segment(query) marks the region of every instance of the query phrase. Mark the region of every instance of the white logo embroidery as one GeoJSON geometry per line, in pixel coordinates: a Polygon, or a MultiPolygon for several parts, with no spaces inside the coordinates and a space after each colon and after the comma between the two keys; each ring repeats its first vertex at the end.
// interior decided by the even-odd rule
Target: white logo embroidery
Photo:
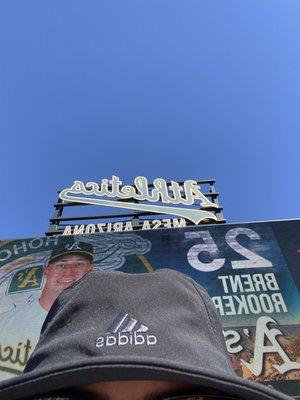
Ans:
{"type": "Polygon", "coordinates": [[[116,345],[122,346],[127,345],[133,345],[133,346],[146,344],[148,346],[157,344],[157,336],[146,333],[149,328],[146,326],[138,322],[139,321],[126,313],[121,312],[113,321],[110,325],[105,335],[98,337],[96,343],[96,347],[110,347],[116,345]]]}
{"type": "Polygon", "coordinates": [[[80,247],[78,242],[74,242],[73,244],[67,244],[65,245],[65,249],[70,251],[71,250],[81,250],[81,247],[80,247]]]}

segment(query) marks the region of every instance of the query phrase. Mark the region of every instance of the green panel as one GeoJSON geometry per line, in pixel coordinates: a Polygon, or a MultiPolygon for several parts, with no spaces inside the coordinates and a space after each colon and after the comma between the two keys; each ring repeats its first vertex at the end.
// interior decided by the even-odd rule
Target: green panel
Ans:
{"type": "Polygon", "coordinates": [[[7,293],[10,294],[18,292],[22,292],[28,290],[40,289],[42,285],[43,271],[43,266],[33,266],[35,267],[26,268],[20,271],[16,272],[13,276],[11,281],[8,287],[7,293]]]}

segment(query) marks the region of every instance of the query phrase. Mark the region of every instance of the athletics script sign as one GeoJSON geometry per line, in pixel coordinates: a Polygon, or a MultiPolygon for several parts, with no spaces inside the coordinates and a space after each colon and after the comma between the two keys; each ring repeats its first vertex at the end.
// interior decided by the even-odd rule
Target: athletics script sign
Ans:
{"type": "MultiPolygon", "coordinates": [[[[161,226],[166,227],[184,227],[186,220],[190,221],[195,224],[199,224],[202,220],[217,220],[216,214],[208,210],[219,208],[217,204],[209,200],[203,193],[199,184],[194,180],[185,180],[181,186],[178,182],[172,181],[168,184],[164,179],[160,178],[155,179],[151,188],[146,177],[139,176],[134,179],[134,185],[124,185],[118,176],[113,175],[111,179],[102,179],[101,183],[76,181],[71,187],[62,190],[59,195],[61,200],[69,202],[111,207],[176,216],[182,218],[172,221],[169,219],[162,220],[157,220],[152,224],[145,220],[142,229],[155,229],[161,226]]],[[[118,223],[110,224],[93,224],[77,226],[73,232],[68,226],[62,234],[68,234],[91,233],[107,231],[126,231],[133,230],[131,220],[124,224],[118,223]]]]}

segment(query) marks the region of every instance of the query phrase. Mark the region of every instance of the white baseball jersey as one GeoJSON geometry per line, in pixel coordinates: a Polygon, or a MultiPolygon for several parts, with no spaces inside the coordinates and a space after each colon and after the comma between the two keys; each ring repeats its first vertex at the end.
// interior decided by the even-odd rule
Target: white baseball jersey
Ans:
{"type": "Polygon", "coordinates": [[[22,372],[28,360],[38,341],[42,325],[48,312],[42,308],[37,299],[24,305],[15,307],[14,309],[0,315],[0,381],[14,376],[22,372]]]}

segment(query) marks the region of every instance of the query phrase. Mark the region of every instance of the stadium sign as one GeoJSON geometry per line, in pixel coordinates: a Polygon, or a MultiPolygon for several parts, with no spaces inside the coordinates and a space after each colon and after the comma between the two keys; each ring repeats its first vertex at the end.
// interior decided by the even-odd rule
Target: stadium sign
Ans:
{"type": "Polygon", "coordinates": [[[134,179],[134,185],[122,185],[122,182],[118,176],[113,175],[111,180],[102,179],[101,183],[89,182],[85,184],[81,181],[75,181],[71,187],[63,189],[59,194],[60,199],[64,201],[110,207],[128,209],[161,214],[175,215],[186,219],[196,224],[208,219],[217,220],[216,215],[206,209],[218,208],[218,205],[209,200],[202,192],[200,187],[195,180],[185,180],[182,185],[175,181],[171,181],[170,186],[163,178],[156,178],[153,182],[153,188],[149,189],[147,177],[139,176],[134,179]],[[194,205],[197,200],[201,209],[192,208],[188,207],[194,205]],[[181,205],[182,207],[169,206],[169,204],[174,205],[181,205]],[[134,201],[142,201],[147,203],[138,203],[134,201]],[[125,202],[119,200],[127,200],[125,202]],[[108,199],[113,197],[113,200],[108,199]]]}
{"type": "MultiPolygon", "coordinates": [[[[67,235],[90,234],[97,233],[126,232],[134,230],[134,226],[132,221],[121,221],[119,222],[114,222],[91,224],[69,225],[64,228],[62,235],[67,235]]],[[[183,218],[178,219],[176,218],[170,219],[169,217],[164,219],[160,219],[146,220],[146,219],[142,221],[141,230],[149,230],[163,228],[182,228],[187,226],[186,220],[183,218]]]]}
{"type": "MultiPolygon", "coordinates": [[[[49,295],[49,289],[45,272],[52,255],[65,250],[64,257],[75,257],[67,253],[73,249],[88,248],[93,254],[93,268],[97,270],[115,270],[125,273],[148,273],[163,268],[172,269],[192,277],[207,290],[221,319],[227,350],[234,370],[240,377],[265,384],[300,399],[300,269],[300,220],[285,221],[268,221],[255,223],[215,224],[192,225],[180,228],[163,230],[157,229],[128,232],[112,232],[108,234],[80,234],[75,237],[58,235],[0,241],[0,380],[10,378],[22,372],[38,340],[41,328],[48,311],[39,301],[40,297],[48,298],[47,305],[54,301],[64,286],[60,285],[49,295]]],[[[109,342],[113,346],[122,341],[126,344],[126,338],[101,336],[96,345],[103,349],[109,342]]],[[[155,338],[151,335],[142,337],[132,336],[132,343],[144,340],[144,345],[155,345],[155,338]]],[[[90,270],[84,266],[77,265],[76,280],[90,270]]],[[[65,289],[73,281],[66,280],[65,289]]],[[[70,274],[68,267],[63,273],[70,274]]]]}

